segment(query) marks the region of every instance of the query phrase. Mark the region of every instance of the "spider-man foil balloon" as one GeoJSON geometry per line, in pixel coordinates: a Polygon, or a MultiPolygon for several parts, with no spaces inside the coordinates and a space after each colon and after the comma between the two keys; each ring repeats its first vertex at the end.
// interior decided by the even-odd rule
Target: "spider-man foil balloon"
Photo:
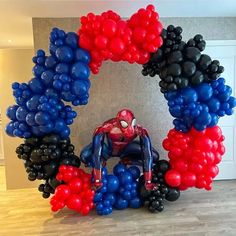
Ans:
{"type": "Polygon", "coordinates": [[[102,186],[102,176],[101,169],[103,165],[105,165],[107,160],[112,157],[120,157],[122,163],[129,165],[139,165],[143,166],[143,170],[145,179],[145,186],[147,190],[151,190],[155,188],[155,185],[151,182],[152,178],[152,166],[153,162],[159,159],[158,152],[152,147],[150,138],[146,129],[141,126],[137,124],[133,112],[127,109],[123,109],[117,113],[116,117],[106,121],[100,126],[95,130],[93,137],[93,142],[84,148],[80,154],[81,160],[85,165],[93,168],[94,181],[94,185],[97,189],[102,186]],[[139,137],[139,141],[135,139],[139,137]]]}

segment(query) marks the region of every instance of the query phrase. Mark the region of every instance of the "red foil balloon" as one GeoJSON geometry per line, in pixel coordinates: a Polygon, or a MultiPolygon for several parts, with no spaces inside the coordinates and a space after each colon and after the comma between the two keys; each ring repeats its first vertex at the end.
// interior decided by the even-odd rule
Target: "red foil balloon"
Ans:
{"type": "Polygon", "coordinates": [[[77,211],[83,215],[87,215],[94,208],[93,199],[95,194],[91,187],[91,174],[87,174],[82,169],[71,166],[61,165],[59,171],[57,175],[57,179],[65,183],[58,186],[55,191],[55,195],[51,198],[50,202],[52,211],[58,211],[66,206],[70,209],[77,211]]]}
{"type": "Polygon", "coordinates": [[[225,151],[224,144],[223,146],[224,137],[221,130],[219,126],[215,126],[211,128],[208,128],[201,132],[194,129],[191,129],[188,133],[184,133],[177,131],[174,129],[170,130],[167,137],[163,142],[164,149],[168,151],[168,156],[170,160],[171,168],[165,175],[165,179],[168,184],[173,187],[177,187],[181,190],[185,190],[190,187],[203,188],[207,190],[211,190],[212,186],[212,181],[217,175],[219,171],[218,165],[220,162],[225,151]]]}
{"type": "Polygon", "coordinates": [[[90,13],[86,16],[81,17],[81,27],[78,31],[80,47],[89,51],[91,55],[91,60],[90,65],[91,71],[95,74],[99,72],[99,68],[104,60],[121,61],[127,61],[130,63],[135,63],[143,64],[147,63],[150,57],[150,53],[156,52],[158,48],[160,48],[162,44],[162,39],[160,35],[162,31],[163,27],[159,19],[159,15],[155,10],[154,6],[150,5],[145,8],[147,9],[142,8],[137,13],[133,14],[129,20],[122,20],[120,16],[111,10],[103,13],[101,15],[97,15],[90,13]]]}

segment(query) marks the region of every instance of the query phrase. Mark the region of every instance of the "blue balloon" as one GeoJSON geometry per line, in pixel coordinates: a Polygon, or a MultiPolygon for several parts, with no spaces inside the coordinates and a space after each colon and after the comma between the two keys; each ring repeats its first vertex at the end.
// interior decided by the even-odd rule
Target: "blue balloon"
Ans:
{"type": "Polygon", "coordinates": [[[44,67],[37,64],[33,67],[33,72],[36,77],[40,77],[43,72],[44,72],[45,68],[44,67]]]}
{"type": "Polygon", "coordinates": [[[75,55],[75,59],[82,62],[87,63],[87,64],[90,63],[91,58],[89,53],[87,53],[89,52],[83,49],[79,48],[77,50],[76,48],[75,55]]]}
{"type": "Polygon", "coordinates": [[[140,173],[141,173],[139,168],[136,166],[132,166],[128,168],[128,171],[131,173],[134,180],[138,179],[140,177],[140,173]]]}
{"type": "Polygon", "coordinates": [[[28,113],[27,109],[23,107],[18,107],[17,111],[16,112],[16,116],[17,120],[21,121],[25,121],[26,119],[26,117],[28,113]]]}
{"type": "Polygon", "coordinates": [[[103,200],[109,200],[112,206],[115,204],[116,200],[116,195],[113,193],[106,193],[103,198],[105,199],[103,200]]]}
{"type": "Polygon", "coordinates": [[[45,61],[45,65],[48,69],[52,69],[57,63],[57,60],[52,56],[48,56],[45,61]]]}
{"type": "Polygon", "coordinates": [[[29,112],[26,117],[26,123],[30,126],[35,126],[36,125],[35,118],[35,113],[33,112],[29,112]]]}
{"type": "Polygon", "coordinates": [[[14,123],[12,122],[11,122],[7,124],[5,130],[7,134],[8,135],[14,137],[14,134],[13,133],[15,129],[14,127],[14,123]]]}
{"type": "Polygon", "coordinates": [[[119,180],[116,176],[112,175],[108,175],[107,178],[107,191],[110,193],[115,192],[119,187],[119,180]]]}
{"type": "Polygon", "coordinates": [[[27,108],[31,111],[36,111],[39,104],[40,95],[34,95],[31,99],[30,97],[30,101],[29,99],[26,104],[27,108]]]}
{"type": "Polygon", "coordinates": [[[129,190],[125,190],[122,195],[122,197],[126,200],[131,200],[132,196],[131,197],[131,192],[129,190]]]}
{"type": "Polygon", "coordinates": [[[71,48],[76,49],[78,46],[78,37],[76,33],[72,32],[68,32],[66,36],[65,42],[67,42],[65,43],[71,47],[71,48]]]}
{"type": "Polygon", "coordinates": [[[45,125],[50,121],[50,117],[48,113],[44,112],[37,112],[35,116],[35,120],[38,125],[45,125]]]}
{"type": "Polygon", "coordinates": [[[58,63],[55,68],[55,71],[59,74],[64,74],[62,73],[68,74],[69,72],[69,68],[68,64],[64,63],[58,63]]]}
{"type": "Polygon", "coordinates": [[[90,74],[90,72],[89,68],[85,63],[81,62],[76,62],[78,63],[73,64],[71,68],[71,72],[70,72],[72,77],[75,79],[85,80],[89,78],[90,74]]]}
{"type": "Polygon", "coordinates": [[[12,105],[14,106],[9,106],[6,113],[7,117],[12,120],[16,120],[16,112],[19,107],[18,105],[12,105]]]}
{"type": "Polygon", "coordinates": [[[125,171],[126,169],[125,165],[124,165],[120,163],[116,165],[113,169],[113,173],[117,176],[119,176],[120,173],[125,171]]]}
{"type": "Polygon", "coordinates": [[[55,52],[55,54],[57,58],[60,62],[71,62],[73,59],[73,52],[71,48],[67,46],[63,46],[58,48],[57,48],[55,52]]]}
{"type": "Polygon", "coordinates": [[[198,100],[198,96],[197,92],[192,88],[189,87],[185,88],[182,90],[182,97],[184,101],[184,103],[189,103],[196,102],[198,100]]]}
{"type": "Polygon", "coordinates": [[[132,199],[129,201],[129,207],[134,208],[136,209],[141,207],[142,206],[142,202],[140,198],[137,197],[132,199]]]}
{"type": "Polygon", "coordinates": [[[128,207],[128,201],[119,196],[118,196],[114,205],[115,208],[119,210],[122,210],[128,207]]]}
{"type": "Polygon", "coordinates": [[[43,72],[41,76],[42,82],[45,83],[43,84],[47,86],[51,86],[53,82],[53,80],[54,72],[51,70],[47,70],[43,72]]]}
{"type": "Polygon", "coordinates": [[[119,179],[121,184],[124,185],[131,183],[132,183],[132,178],[133,180],[132,174],[128,171],[123,171],[125,172],[121,172],[119,175],[119,179]]]}
{"type": "Polygon", "coordinates": [[[207,83],[203,83],[195,87],[195,89],[197,92],[199,101],[205,101],[209,100],[212,96],[213,95],[213,91],[212,87],[208,84],[207,83]]]}
{"type": "Polygon", "coordinates": [[[85,83],[83,81],[79,80],[75,80],[72,85],[72,90],[73,94],[75,94],[77,96],[82,96],[87,93],[87,87],[85,83]]]}
{"type": "Polygon", "coordinates": [[[29,86],[32,91],[36,94],[40,94],[44,91],[44,87],[41,81],[37,78],[33,78],[33,79],[29,81],[29,86]]]}
{"type": "Polygon", "coordinates": [[[103,196],[102,193],[98,192],[97,191],[94,197],[94,201],[93,199],[94,203],[100,202],[101,201],[103,196]]]}

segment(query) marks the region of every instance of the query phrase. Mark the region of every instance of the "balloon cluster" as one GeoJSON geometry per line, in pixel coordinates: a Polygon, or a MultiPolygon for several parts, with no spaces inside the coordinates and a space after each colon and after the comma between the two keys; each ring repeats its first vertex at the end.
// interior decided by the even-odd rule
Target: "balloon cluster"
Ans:
{"type": "Polygon", "coordinates": [[[33,68],[34,78],[27,83],[18,84],[17,82],[12,85],[14,98],[17,104],[8,108],[7,115],[11,121],[6,128],[7,135],[24,138],[28,138],[32,136],[42,136],[51,133],[59,134],[63,138],[69,137],[70,131],[68,125],[72,124],[73,120],[76,116],[76,112],[69,106],[64,104],[62,100],[66,102],[72,102],[74,106],[87,104],[89,95],[88,91],[90,87],[90,83],[89,79],[90,71],[88,65],[90,61],[90,56],[88,52],[78,46],[78,35],[72,32],[66,33],[62,30],[55,28],[51,31],[50,42],[50,56],[46,56],[44,50],[38,50],[36,56],[32,58],[35,65],[33,68]]]}
{"type": "Polygon", "coordinates": [[[51,206],[51,210],[55,212],[65,207],[66,206],[70,209],[80,213],[82,215],[87,215],[94,207],[93,198],[94,200],[94,192],[91,188],[91,174],[87,174],[81,169],[73,166],[69,166],[61,165],[58,173],[56,177],[58,181],[63,181],[63,183],[57,187],[55,191],[55,195],[51,198],[50,202],[51,206]]]}
{"type": "Polygon", "coordinates": [[[226,115],[233,115],[233,109],[236,105],[236,98],[231,96],[232,92],[232,88],[225,84],[225,80],[221,78],[209,84],[207,83],[202,83],[194,87],[189,87],[175,91],[170,91],[164,94],[166,99],[167,99],[169,108],[170,114],[176,118],[173,122],[176,130],[180,130],[186,132],[192,127],[200,131],[206,128],[215,126],[218,122],[219,117],[226,115]]]}
{"type": "Polygon", "coordinates": [[[171,170],[168,170],[165,176],[165,180],[169,185],[173,187],[177,187],[181,190],[184,190],[190,187],[204,188],[207,190],[211,190],[212,186],[212,182],[214,178],[218,174],[219,170],[217,164],[219,164],[225,151],[225,148],[223,144],[224,137],[221,130],[219,126],[214,126],[214,127],[205,129],[204,131],[198,131],[193,128],[187,133],[183,133],[175,130],[175,129],[170,130],[167,137],[163,142],[164,149],[168,151],[168,156],[170,160],[171,170]]]}
{"type": "Polygon", "coordinates": [[[81,17],[81,27],[78,31],[80,47],[90,51],[91,55],[91,61],[90,65],[91,71],[95,74],[99,72],[99,68],[104,60],[110,59],[113,61],[126,61],[130,63],[135,63],[143,64],[148,62],[151,52],[155,52],[162,44],[162,39],[160,35],[162,31],[162,24],[160,23],[158,14],[152,5],[148,5],[146,9],[142,8],[136,13],[131,16],[131,18],[126,21],[122,20],[120,16],[111,10],[103,13],[101,15],[97,15],[90,13],[86,16],[81,17]]]}
{"type": "Polygon", "coordinates": [[[166,30],[164,29],[162,33],[163,43],[162,47],[156,52],[152,54],[151,58],[147,64],[143,65],[143,69],[142,74],[152,76],[159,75],[161,80],[159,84],[161,88],[161,92],[174,91],[178,89],[185,88],[189,86],[193,86],[198,85],[204,82],[211,82],[217,80],[224,69],[217,60],[212,60],[208,55],[200,53],[205,49],[205,42],[200,34],[196,35],[186,43],[182,39],[181,32],[182,34],[182,28],[178,26],[179,27],[174,27],[173,25],[169,25],[166,30]]]}
{"type": "Polygon", "coordinates": [[[16,152],[18,156],[18,158],[23,160],[26,171],[28,174],[28,179],[31,181],[37,180],[36,179],[45,181],[45,183],[39,186],[39,191],[42,192],[44,198],[48,198],[51,192],[53,194],[56,186],[60,183],[55,178],[58,172],[59,165],[72,165],[78,167],[80,166],[80,161],[78,157],[74,153],[74,146],[70,143],[70,139],[62,139],[57,135],[52,134],[40,138],[36,137],[25,139],[24,143],[20,145],[16,148],[16,152]]]}
{"type": "Polygon", "coordinates": [[[102,215],[107,215],[112,213],[113,208],[120,210],[125,209],[129,207],[133,208],[137,208],[141,207],[142,203],[139,197],[138,192],[138,181],[137,181],[140,176],[140,171],[138,167],[134,166],[129,167],[129,168],[122,164],[117,164],[113,169],[113,174],[108,175],[107,170],[104,166],[103,169],[103,175],[102,180],[103,186],[97,190],[95,195],[94,200],[96,207],[97,214],[102,215]]]}
{"type": "Polygon", "coordinates": [[[164,160],[158,160],[153,167],[153,172],[152,183],[156,184],[157,189],[150,191],[146,190],[146,189],[144,185],[144,176],[142,175],[139,179],[139,193],[141,200],[142,198],[143,203],[147,203],[148,207],[148,210],[153,213],[155,213],[160,212],[164,210],[164,200],[171,201],[175,201],[179,198],[180,194],[180,193],[179,189],[171,187],[167,184],[164,178],[166,173],[170,168],[170,165],[168,161],[164,160]]]}

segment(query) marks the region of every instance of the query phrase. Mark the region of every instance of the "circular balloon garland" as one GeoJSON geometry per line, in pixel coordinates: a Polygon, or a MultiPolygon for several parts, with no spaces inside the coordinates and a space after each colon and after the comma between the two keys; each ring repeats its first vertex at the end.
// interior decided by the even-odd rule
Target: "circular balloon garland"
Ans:
{"type": "Polygon", "coordinates": [[[67,33],[57,28],[53,29],[50,35],[49,56],[42,50],[38,50],[32,61],[36,64],[33,68],[34,78],[27,83],[13,83],[12,87],[16,105],[10,106],[7,110],[7,115],[11,121],[6,128],[6,132],[9,136],[24,138],[24,143],[17,147],[16,152],[19,158],[23,160],[29,180],[45,180],[38,188],[44,198],[48,198],[50,194],[54,194],[50,201],[52,211],[56,211],[66,206],[84,215],[88,214],[95,206],[98,215],[106,215],[111,213],[113,208],[122,209],[129,207],[138,208],[148,202],[148,209],[152,212],[158,212],[164,209],[164,200],[174,201],[179,198],[180,192],[190,187],[203,188],[207,190],[211,190],[213,178],[219,173],[218,165],[225,151],[221,129],[217,125],[219,118],[225,115],[231,115],[236,104],[236,99],[231,96],[232,90],[220,76],[224,69],[217,60],[213,60],[207,55],[202,53],[206,44],[201,35],[197,35],[186,42],[182,41],[182,28],[170,25],[164,30],[153,5],[141,9],[127,20],[122,20],[120,16],[111,10],[98,15],[90,13],[86,16],[81,17],[81,27],[77,33],[71,32],[67,33]],[[168,152],[169,161],[157,160],[153,167],[153,183],[158,184],[158,189],[151,191],[147,191],[144,186],[144,181],[138,168],[134,166],[129,167],[119,164],[114,167],[112,176],[107,174],[107,169],[103,167],[103,187],[94,192],[91,185],[92,175],[79,168],[80,160],[74,153],[74,148],[69,139],[70,131],[69,127],[77,115],[66,102],[75,106],[88,104],[90,81],[90,70],[96,75],[104,60],[124,61],[143,65],[142,75],[160,76],[159,86],[168,103],[170,114],[175,118],[173,122],[175,128],[169,131],[167,137],[163,142],[163,146],[168,152]]]}

